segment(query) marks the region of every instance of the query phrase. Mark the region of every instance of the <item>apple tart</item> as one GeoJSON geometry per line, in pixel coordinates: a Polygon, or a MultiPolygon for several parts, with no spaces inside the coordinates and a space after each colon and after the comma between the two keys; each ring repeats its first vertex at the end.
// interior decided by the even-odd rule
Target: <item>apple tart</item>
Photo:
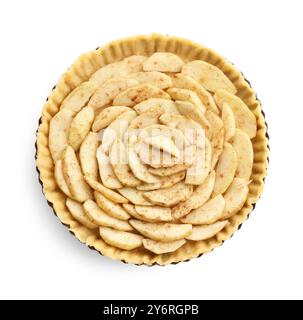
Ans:
{"type": "Polygon", "coordinates": [[[37,148],[36,161],[44,194],[59,218],[79,240],[103,255],[129,263],[151,265],[156,264],[163,265],[188,260],[210,251],[221,244],[232,235],[247,218],[261,194],[268,164],[268,143],[265,120],[255,93],[239,71],[222,57],[210,49],[180,38],[154,34],[118,40],[81,56],[76,61],[63,75],[45,103],[37,134],[37,148]]]}

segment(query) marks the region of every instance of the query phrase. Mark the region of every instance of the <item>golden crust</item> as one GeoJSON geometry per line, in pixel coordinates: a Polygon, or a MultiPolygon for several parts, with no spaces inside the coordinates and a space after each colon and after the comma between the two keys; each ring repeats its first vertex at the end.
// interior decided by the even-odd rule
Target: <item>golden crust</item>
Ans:
{"type": "Polygon", "coordinates": [[[44,106],[37,134],[37,144],[36,163],[45,196],[50,203],[59,218],[79,240],[89,246],[94,248],[102,254],[109,257],[129,263],[152,265],[156,264],[163,265],[180,262],[197,257],[214,249],[230,238],[233,234],[246,219],[263,191],[265,177],[267,173],[268,157],[268,143],[265,120],[258,100],[255,93],[243,76],[234,66],[214,51],[203,46],[181,38],[152,34],[153,35],[136,36],[114,41],[94,51],[81,55],[61,77],[44,106]],[[91,230],[82,225],[72,217],[65,205],[66,197],[56,184],[54,173],[54,164],[50,153],[48,140],[50,119],[60,110],[60,105],[66,96],[76,87],[87,80],[96,70],[105,65],[132,55],[144,55],[149,56],[153,53],[161,51],[172,52],[182,58],[185,62],[200,59],[217,66],[232,82],[237,90],[237,96],[243,100],[255,116],[257,120],[257,135],[252,141],[254,153],[254,161],[249,192],[246,202],[242,209],[229,220],[229,224],[213,238],[204,241],[188,242],[175,252],[156,255],[141,248],[129,251],[116,248],[105,243],[99,236],[96,230],[91,230]]]}

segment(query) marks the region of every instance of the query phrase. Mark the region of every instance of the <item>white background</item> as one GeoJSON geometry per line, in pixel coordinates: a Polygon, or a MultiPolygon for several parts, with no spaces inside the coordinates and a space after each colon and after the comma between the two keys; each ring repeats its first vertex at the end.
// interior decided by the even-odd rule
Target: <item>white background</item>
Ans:
{"type": "Polygon", "coordinates": [[[195,0],[175,1],[88,1],[11,1],[0,1],[0,132],[1,136],[0,163],[0,298],[53,298],[136,299],[291,298],[303,298],[303,241],[302,169],[303,89],[302,1],[199,1],[195,0]],[[251,82],[262,102],[269,128],[271,150],[269,172],[264,193],[251,217],[230,241],[206,256],[184,263],[163,267],[150,267],[126,265],[101,256],[82,245],[59,222],[43,197],[35,168],[34,153],[35,132],[44,100],[63,71],[82,53],[117,38],[155,32],[189,38],[214,49],[236,64],[251,82]]]}

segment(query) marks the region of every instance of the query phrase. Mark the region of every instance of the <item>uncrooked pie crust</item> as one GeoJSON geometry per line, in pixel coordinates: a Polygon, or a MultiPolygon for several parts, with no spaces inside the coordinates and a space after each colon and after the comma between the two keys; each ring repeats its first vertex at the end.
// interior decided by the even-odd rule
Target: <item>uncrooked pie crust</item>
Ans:
{"type": "MultiPolygon", "coordinates": [[[[209,252],[231,237],[245,220],[253,209],[263,190],[268,161],[268,143],[265,120],[258,100],[255,93],[243,76],[234,66],[214,51],[191,41],[175,37],[153,34],[151,35],[131,37],[115,41],[93,51],[80,56],[62,76],[48,98],[43,108],[37,135],[37,144],[36,163],[45,196],[59,218],[79,240],[88,246],[95,249],[105,256],[132,264],[165,265],[188,260],[209,252]],[[88,80],[96,71],[104,66],[134,55],[139,55],[149,57],[156,52],[166,52],[176,54],[182,60],[174,59],[171,71],[180,70],[180,64],[201,60],[220,69],[229,80],[226,84],[226,89],[236,90],[235,95],[244,102],[256,119],[256,133],[250,128],[245,128],[246,118],[235,124],[239,131],[235,139],[231,138],[224,146],[224,151],[229,160],[237,156],[236,151],[249,134],[253,135],[251,141],[253,152],[252,174],[246,178],[248,187],[248,194],[243,207],[230,217],[227,212],[220,220],[229,221],[223,224],[214,217],[203,216],[203,221],[212,224],[213,230],[222,230],[206,240],[195,241],[204,227],[196,225],[195,232],[187,233],[186,240],[176,239],[174,244],[178,250],[168,253],[160,253],[166,250],[166,244],[157,247],[158,254],[151,252],[143,247],[154,248],[156,239],[148,239],[147,235],[140,236],[141,221],[135,221],[130,228],[126,222],[117,224],[119,228],[133,230],[135,227],[133,244],[140,243],[144,237],[144,245],[133,249],[129,247],[125,250],[105,242],[100,235],[98,228],[94,228],[94,222],[86,217],[81,217],[77,220],[72,216],[66,204],[67,195],[61,191],[67,188],[66,192],[79,192],[64,185],[58,186],[55,177],[55,171],[60,175],[60,166],[64,165],[60,152],[52,156],[49,144],[50,122],[62,107],[62,102],[69,103],[65,98],[76,88],[89,86],[88,80]],[[243,136],[240,129],[247,130],[248,135],[243,136]],[[60,160],[56,165],[56,171],[53,157],[60,160]]],[[[229,107],[224,104],[229,98],[214,95],[215,104],[206,106],[205,118],[211,125],[216,126],[217,120],[213,118],[217,107],[224,111],[223,122],[228,122],[232,116],[229,107]],[[207,115],[209,111],[214,112],[207,115]]],[[[222,192],[226,198],[231,197],[223,183],[219,181],[215,188],[211,198],[222,206],[222,192]]],[[[162,98],[166,99],[168,95],[177,95],[176,100],[183,100],[179,92],[166,88],[155,94],[156,98],[162,98]]],[[[187,215],[176,220],[178,224],[188,225],[193,221],[198,224],[200,219],[191,213],[191,217],[187,215]]],[[[79,121],[84,118],[83,126],[91,126],[93,120],[91,110],[82,109],[84,114],[79,121]]],[[[86,88],[82,98],[82,108],[87,105],[94,107],[94,101],[89,101],[92,94],[86,88]]],[[[80,147],[77,140],[80,133],[75,130],[69,141],[73,148],[78,151],[80,147]]],[[[93,197],[93,190],[89,188],[76,195],[83,202],[88,197],[93,197]]],[[[127,102],[129,97],[116,93],[116,105],[127,102]]],[[[213,168],[224,171],[224,164],[220,166],[220,158],[213,168]]],[[[140,190],[140,194],[146,192],[150,194],[143,199],[147,200],[154,195],[151,191],[140,190]]],[[[153,71],[153,59],[145,66],[148,70],[153,71]]],[[[72,177],[77,183],[84,184],[80,177],[72,177]]],[[[188,105],[180,103],[179,109],[187,110],[188,105]]],[[[215,89],[211,85],[207,89],[213,96],[215,89]]],[[[80,110],[65,116],[73,118],[80,110]]],[[[245,172],[245,164],[236,169],[245,172]]],[[[239,178],[235,178],[232,183],[241,182],[239,178]]],[[[184,175],[179,178],[176,173],[176,179],[185,179],[184,175]]],[[[160,211],[167,216],[167,209],[160,211]]],[[[157,140],[152,140],[151,143],[162,143],[157,140]]],[[[230,134],[230,130],[226,130],[225,136],[230,134]]],[[[164,70],[169,77],[173,74],[164,70]]],[[[120,193],[123,200],[123,192],[130,192],[127,190],[120,193]]],[[[207,205],[212,209],[212,201],[207,205]]],[[[108,198],[116,196],[109,193],[108,198]]],[[[65,156],[72,158],[72,153],[65,156]]],[[[130,80],[129,87],[134,86],[130,80]]],[[[129,90],[122,87],[121,91],[129,90]]],[[[104,229],[105,237],[108,230],[104,229]]],[[[105,101],[106,106],[111,101],[105,101]]],[[[129,117],[134,117],[130,111],[129,117]]],[[[127,218],[122,215],[122,221],[127,218]]],[[[134,104],[141,103],[135,100],[134,104]]]]}

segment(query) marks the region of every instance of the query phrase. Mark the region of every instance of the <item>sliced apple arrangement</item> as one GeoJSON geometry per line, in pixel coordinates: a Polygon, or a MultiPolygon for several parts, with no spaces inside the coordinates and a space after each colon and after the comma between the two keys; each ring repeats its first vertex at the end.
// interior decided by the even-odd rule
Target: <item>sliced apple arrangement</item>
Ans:
{"type": "Polygon", "coordinates": [[[205,240],[214,237],[229,224],[229,219],[243,207],[247,199],[254,155],[251,141],[256,135],[256,118],[242,100],[236,96],[237,89],[219,68],[200,60],[186,63],[174,53],[158,52],[148,57],[135,55],[105,66],[96,71],[89,79],[71,92],[62,103],[59,112],[51,119],[49,134],[49,148],[55,164],[54,175],[58,186],[66,196],[66,206],[74,219],[89,229],[97,229],[102,240],[109,245],[124,250],[131,250],[141,247],[156,254],[161,254],[176,251],[187,242],[205,240]]]}

